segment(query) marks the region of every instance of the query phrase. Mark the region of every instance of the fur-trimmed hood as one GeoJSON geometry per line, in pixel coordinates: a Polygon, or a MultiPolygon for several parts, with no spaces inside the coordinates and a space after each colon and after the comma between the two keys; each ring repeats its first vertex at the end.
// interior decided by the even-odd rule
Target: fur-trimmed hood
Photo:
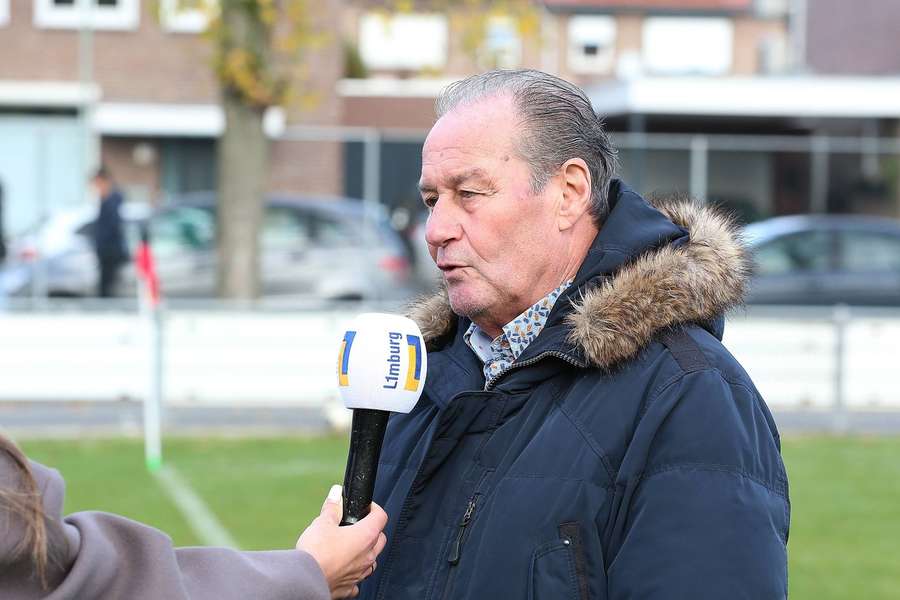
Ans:
{"type": "MultiPolygon", "coordinates": [[[[687,232],[689,239],[683,244],[668,244],[638,252],[610,274],[599,273],[586,282],[575,283],[579,288],[570,296],[571,308],[565,318],[569,341],[592,366],[607,369],[638,354],[660,331],[680,324],[710,322],[741,302],[749,271],[746,253],[734,223],[719,211],[694,201],[679,199],[654,199],[649,203],[670,221],[687,232]]],[[[454,332],[459,318],[450,309],[446,289],[413,304],[407,314],[419,325],[427,344],[431,345],[454,332]]],[[[628,194],[642,202],[632,191],[628,194]]]]}

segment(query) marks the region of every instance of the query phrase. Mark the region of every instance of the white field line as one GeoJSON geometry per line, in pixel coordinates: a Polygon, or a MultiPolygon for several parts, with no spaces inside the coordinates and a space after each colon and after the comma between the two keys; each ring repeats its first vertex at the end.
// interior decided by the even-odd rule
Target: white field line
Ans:
{"type": "Polygon", "coordinates": [[[175,504],[195,534],[205,545],[234,548],[238,548],[237,542],[219,521],[208,506],[176,470],[164,464],[157,470],[153,472],[164,491],[175,504]]]}

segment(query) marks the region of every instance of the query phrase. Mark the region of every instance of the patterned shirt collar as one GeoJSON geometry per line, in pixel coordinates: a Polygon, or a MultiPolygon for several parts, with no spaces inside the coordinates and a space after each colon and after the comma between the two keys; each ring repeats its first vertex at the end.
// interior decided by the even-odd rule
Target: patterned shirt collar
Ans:
{"type": "Polygon", "coordinates": [[[483,363],[486,387],[502,372],[508,368],[524,351],[543,329],[552,308],[560,296],[571,284],[569,279],[504,326],[501,334],[493,340],[473,322],[464,335],[464,341],[483,363]]]}

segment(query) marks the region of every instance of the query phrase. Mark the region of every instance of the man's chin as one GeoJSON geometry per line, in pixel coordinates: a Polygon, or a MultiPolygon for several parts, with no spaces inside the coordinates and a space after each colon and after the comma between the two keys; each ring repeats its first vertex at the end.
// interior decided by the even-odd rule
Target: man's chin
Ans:
{"type": "Polygon", "coordinates": [[[472,289],[472,286],[459,282],[447,281],[448,296],[451,308],[456,315],[467,317],[471,319],[484,311],[484,303],[483,299],[478,298],[476,291],[472,289]]]}

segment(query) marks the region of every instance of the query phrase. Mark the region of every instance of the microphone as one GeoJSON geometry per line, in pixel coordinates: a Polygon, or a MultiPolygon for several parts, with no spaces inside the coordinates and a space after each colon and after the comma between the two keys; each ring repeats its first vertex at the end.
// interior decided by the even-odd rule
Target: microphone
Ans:
{"type": "Polygon", "coordinates": [[[427,357],[423,338],[417,325],[411,320],[401,316],[377,313],[366,313],[358,316],[344,334],[339,349],[337,371],[339,392],[346,407],[353,410],[350,446],[343,487],[343,513],[341,525],[350,525],[364,518],[370,511],[379,459],[387,423],[390,412],[409,413],[417,402],[424,386],[427,366],[427,357]]]}

